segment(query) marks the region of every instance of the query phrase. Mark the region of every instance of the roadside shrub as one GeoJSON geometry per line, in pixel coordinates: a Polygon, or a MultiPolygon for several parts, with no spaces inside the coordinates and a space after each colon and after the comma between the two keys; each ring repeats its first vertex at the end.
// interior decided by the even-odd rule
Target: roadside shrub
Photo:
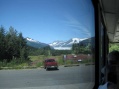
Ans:
{"type": "Polygon", "coordinates": [[[81,62],[79,63],[90,63],[94,61],[90,58],[91,59],[85,59],[81,62]]]}
{"type": "Polygon", "coordinates": [[[64,63],[63,59],[59,59],[58,61],[57,59],[58,65],[63,65],[64,63]]]}
{"type": "Polygon", "coordinates": [[[7,65],[7,61],[6,60],[2,60],[4,61],[0,62],[0,67],[5,67],[7,65]]]}
{"type": "Polygon", "coordinates": [[[65,62],[66,66],[68,63],[68,65],[73,64],[73,60],[66,60],[65,62]]]}
{"type": "Polygon", "coordinates": [[[2,67],[3,63],[1,61],[0,63],[0,67],[2,67]]]}
{"type": "Polygon", "coordinates": [[[43,65],[43,63],[41,62],[39,62],[35,65],[38,67],[44,66],[43,65]]]}

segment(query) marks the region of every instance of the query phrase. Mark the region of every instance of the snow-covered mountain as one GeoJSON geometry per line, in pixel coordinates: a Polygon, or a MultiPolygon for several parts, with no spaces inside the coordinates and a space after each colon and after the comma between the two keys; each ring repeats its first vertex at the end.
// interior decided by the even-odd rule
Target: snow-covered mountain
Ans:
{"type": "Polygon", "coordinates": [[[40,43],[40,42],[28,37],[27,36],[26,40],[32,42],[40,43]]]}
{"type": "Polygon", "coordinates": [[[65,43],[64,41],[54,41],[54,42],[49,44],[50,46],[57,47],[58,45],[58,47],[66,44],[65,43]]]}
{"type": "Polygon", "coordinates": [[[80,43],[82,41],[88,39],[86,38],[82,39],[78,38],[73,38],[67,41],[53,41],[55,42],[48,44],[55,49],[60,50],[71,50],[72,46],[72,44],[76,43],[80,43]]]}
{"type": "Polygon", "coordinates": [[[68,42],[67,40],[67,44],[79,43],[80,41],[80,39],[78,38],[74,38],[70,39],[68,42]]]}
{"type": "Polygon", "coordinates": [[[50,46],[49,45],[35,40],[28,37],[26,39],[27,45],[32,46],[30,47],[41,48],[46,46],[50,46]]]}
{"type": "MultiPolygon", "coordinates": [[[[46,47],[44,46],[49,46],[54,49],[59,50],[71,50],[73,44],[76,43],[82,43],[80,42],[87,40],[88,38],[81,39],[79,38],[72,38],[66,41],[58,41],[60,40],[55,41],[52,43],[48,44],[37,41],[28,37],[26,38],[27,44],[27,45],[37,48],[46,47]]],[[[83,42],[83,43],[84,43],[85,42],[83,42]]]]}

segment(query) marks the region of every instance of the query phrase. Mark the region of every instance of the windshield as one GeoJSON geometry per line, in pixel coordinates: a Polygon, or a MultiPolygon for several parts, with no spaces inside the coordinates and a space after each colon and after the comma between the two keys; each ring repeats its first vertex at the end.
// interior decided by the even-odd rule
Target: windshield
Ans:
{"type": "MultiPolygon", "coordinates": [[[[95,73],[95,36],[94,13],[94,8],[92,4],[92,0],[0,0],[0,30],[0,78],[0,89],[28,89],[29,88],[36,89],[92,89],[95,82],[95,77],[94,79],[95,73]],[[54,58],[58,65],[48,66],[44,63],[45,59],[51,59],[54,58]]],[[[48,60],[48,62],[52,62],[55,60],[48,60]]]]}

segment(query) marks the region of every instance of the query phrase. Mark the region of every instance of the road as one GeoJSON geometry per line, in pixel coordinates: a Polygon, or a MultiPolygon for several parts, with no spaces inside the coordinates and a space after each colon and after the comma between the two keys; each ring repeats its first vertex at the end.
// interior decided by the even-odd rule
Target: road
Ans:
{"type": "Polygon", "coordinates": [[[34,69],[30,69],[14,70],[0,70],[0,89],[91,89],[94,84],[94,65],[90,65],[86,66],[85,65],[81,65],[79,66],[67,67],[61,66],[60,65],[59,70],[52,70],[46,71],[46,70],[42,68],[34,69]]]}

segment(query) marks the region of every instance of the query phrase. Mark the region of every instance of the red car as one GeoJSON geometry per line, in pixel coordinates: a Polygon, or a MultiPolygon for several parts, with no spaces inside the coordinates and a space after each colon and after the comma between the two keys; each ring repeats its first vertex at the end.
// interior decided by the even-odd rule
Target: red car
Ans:
{"type": "Polygon", "coordinates": [[[54,60],[56,59],[45,59],[44,63],[44,67],[46,70],[51,69],[58,69],[58,63],[54,60]]]}

